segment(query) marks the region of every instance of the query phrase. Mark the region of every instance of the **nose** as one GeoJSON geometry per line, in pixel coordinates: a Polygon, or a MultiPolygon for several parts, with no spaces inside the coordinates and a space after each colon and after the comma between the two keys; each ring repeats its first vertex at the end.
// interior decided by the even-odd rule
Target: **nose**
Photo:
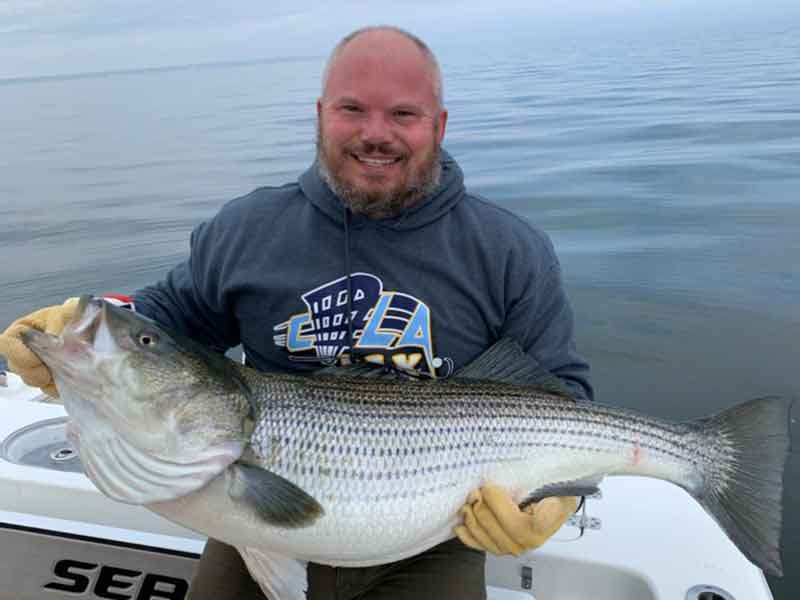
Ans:
{"type": "Polygon", "coordinates": [[[364,121],[360,136],[362,143],[368,144],[379,145],[391,141],[392,136],[391,125],[387,120],[384,115],[377,111],[372,111],[364,121]]]}

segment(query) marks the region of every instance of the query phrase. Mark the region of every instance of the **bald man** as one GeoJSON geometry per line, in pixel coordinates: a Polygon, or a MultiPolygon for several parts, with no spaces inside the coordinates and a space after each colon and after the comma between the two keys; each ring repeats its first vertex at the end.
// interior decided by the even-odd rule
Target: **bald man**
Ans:
{"type": "MultiPolygon", "coordinates": [[[[441,147],[447,124],[440,67],[428,47],[415,36],[390,26],[361,29],[341,40],[328,59],[318,105],[317,161],[294,183],[279,187],[263,187],[232,201],[192,233],[190,258],[170,271],[162,281],[133,294],[135,310],[220,352],[242,343],[249,365],[263,371],[314,370],[326,365],[360,361],[415,370],[427,378],[447,377],[504,336],[517,340],[532,361],[559,377],[579,398],[592,398],[587,363],[575,352],[572,312],[563,289],[559,265],[548,237],[525,221],[467,192],[459,166],[441,147]]],[[[474,600],[485,598],[484,553],[519,554],[541,544],[560,527],[575,507],[575,498],[549,498],[521,512],[507,491],[488,482],[467,497],[453,538],[401,561],[368,568],[339,568],[311,563],[307,566],[307,599],[417,600],[423,598],[474,600]]],[[[190,591],[190,600],[264,597],[234,549],[209,539],[190,591]]],[[[74,309],[74,300],[41,310],[16,321],[0,338],[0,352],[8,355],[13,370],[52,395],[58,394],[46,368],[19,341],[20,332],[31,327],[57,334],[74,309]]]]}

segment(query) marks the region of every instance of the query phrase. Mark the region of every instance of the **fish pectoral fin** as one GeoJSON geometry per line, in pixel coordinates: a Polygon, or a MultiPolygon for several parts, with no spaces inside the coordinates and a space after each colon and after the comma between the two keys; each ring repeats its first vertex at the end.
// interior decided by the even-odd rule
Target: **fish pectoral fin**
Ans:
{"type": "Polygon", "coordinates": [[[267,523],[284,528],[302,528],[312,524],[325,512],[317,500],[287,479],[261,468],[240,463],[234,463],[226,473],[226,485],[228,494],[233,500],[245,504],[267,523]]]}
{"type": "Polygon", "coordinates": [[[567,497],[572,496],[576,497],[589,496],[599,492],[599,484],[604,476],[599,476],[547,484],[533,491],[519,504],[520,508],[524,508],[531,504],[548,497],[567,497]]]}

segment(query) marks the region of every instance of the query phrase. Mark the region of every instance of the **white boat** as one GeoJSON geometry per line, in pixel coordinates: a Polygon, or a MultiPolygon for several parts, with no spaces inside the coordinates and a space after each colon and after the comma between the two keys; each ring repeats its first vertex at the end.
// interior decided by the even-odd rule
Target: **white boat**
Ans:
{"type": "MultiPolygon", "coordinates": [[[[0,600],[69,600],[80,599],[183,600],[205,541],[202,536],[169,522],[141,507],[120,504],[103,496],[81,472],[79,459],[64,437],[65,412],[61,405],[42,403],[40,390],[28,388],[10,372],[5,387],[0,387],[0,549],[0,600]]],[[[545,545],[520,558],[489,558],[487,565],[488,600],[768,600],[773,599],[762,572],[740,553],[716,524],[688,494],[672,484],[647,478],[611,477],[602,482],[600,496],[587,499],[584,508],[545,545]]]]}

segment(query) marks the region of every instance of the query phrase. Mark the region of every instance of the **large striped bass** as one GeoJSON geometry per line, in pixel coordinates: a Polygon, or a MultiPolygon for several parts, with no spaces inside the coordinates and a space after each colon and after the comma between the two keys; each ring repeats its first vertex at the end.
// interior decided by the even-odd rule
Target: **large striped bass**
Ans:
{"type": "Polygon", "coordinates": [[[419,553],[449,538],[468,493],[488,481],[506,487],[519,503],[550,495],[585,495],[607,475],[639,475],[663,479],[682,487],[697,500],[752,562],[771,574],[781,574],[779,547],[782,513],[782,477],[789,444],[789,401],[778,398],[757,399],[702,420],[676,424],[600,404],[573,400],[551,384],[541,385],[542,374],[513,343],[500,343],[455,378],[441,381],[325,374],[318,376],[257,373],[171,333],[139,314],[84,297],[74,319],[58,337],[30,330],[24,341],[51,369],[70,418],[69,432],[88,476],[105,495],[122,502],[143,505],[175,522],[237,547],[266,593],[282,598],[302,598],[304,569],[286,577],[282,557],[339,566],[366,566],[398,560],[419,553]]]}

